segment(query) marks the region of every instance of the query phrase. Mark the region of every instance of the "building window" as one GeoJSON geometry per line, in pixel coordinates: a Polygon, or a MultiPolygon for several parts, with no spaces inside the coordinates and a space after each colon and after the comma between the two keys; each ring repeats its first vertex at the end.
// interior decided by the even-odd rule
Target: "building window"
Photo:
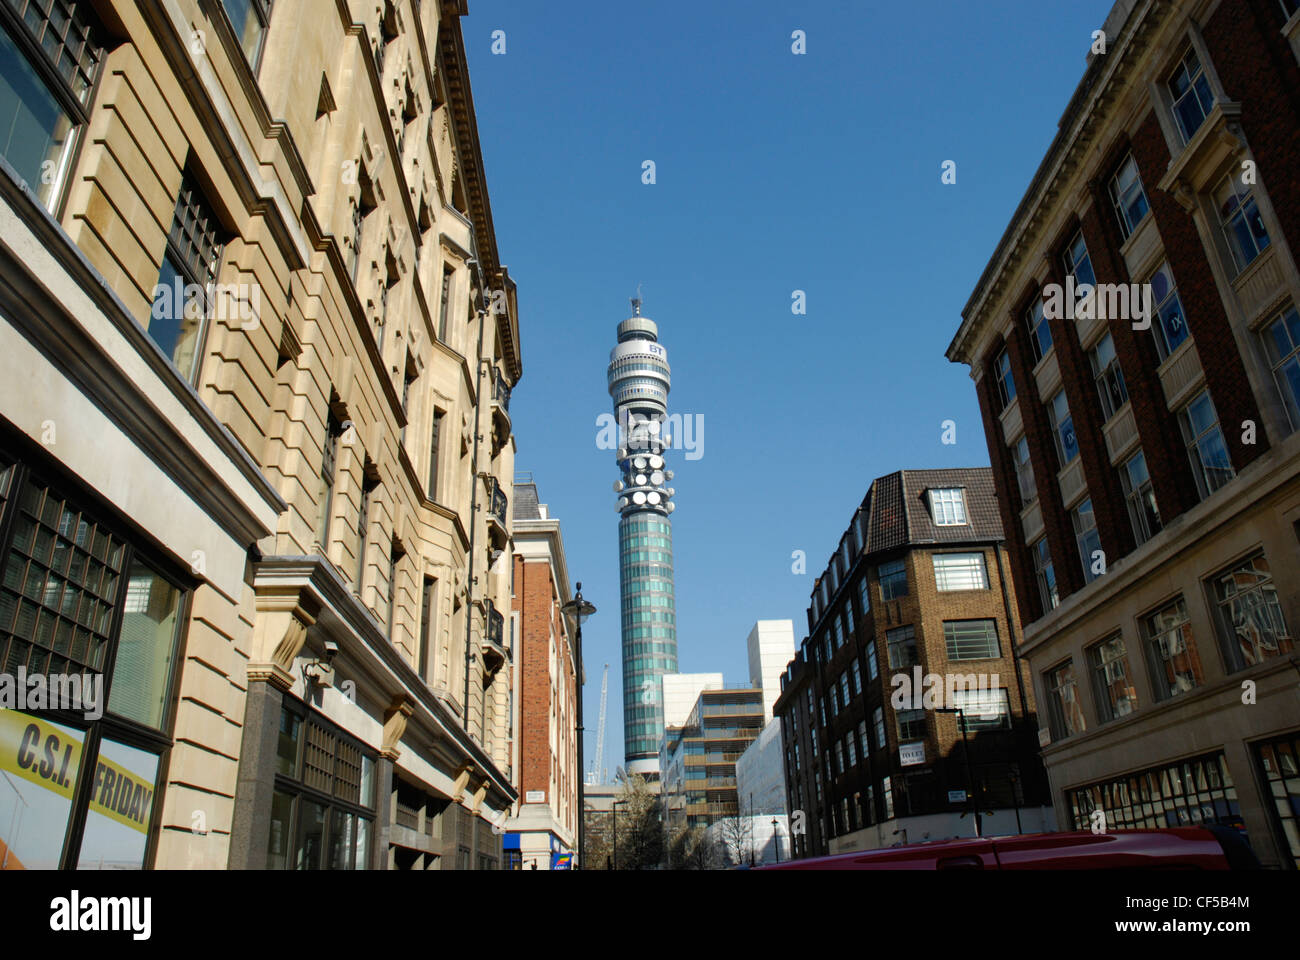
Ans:
{"type": "Polygon", "coordinates": [[[1160,360],[1164,361],[1187,339],[1189,331],[1177,289],[1167,263],[1162,263],[1151,276],[1148,282],[1152,289],[1152,300],[1156,315],[1152,320],[1152,327],[1160,360]]]}
{"type": "Polygon", "coordinates": [[[964,490],[960,488],[946,488],[928,490],[933,520],[936,526],[950,526],[967,524],[967,519],[964,496],[964,490]]]}
{"type": "Polygon", "coordinates": [[[1030,339],[1035,363],[1040,362],[1052,348],[1052,337],[1049,325],[1044,313],[1044,306],[1041,299],[1034,302],[1025,315],[1030,335],[1030,339]]]}
{"type": "Polygon", "coordinates": [[[996,358],[994,365],[994,373],[1001,410],[1005,410],[1016,397],[1016,389],[1008,350],[1003,349],[996,358]]]}
{"type": "Polygon", "coordinates": [[[1104,572],[1104,555],[1095,556],[1102,553],[1099,535],[1096,525],[1095,516],[1090,498],[1086,498],[1070,513],[1080,557],[1083,567],[1085,582],[1090,583],[1104,572]]]}
{"type": "Polygon", "coordinates": [[[851,665],[851,689],[854,696],[862,692],[861,677],[859,662],[855,659],[851,665]]]}
{"type": "Polygon", "coordinates": [[[1243,562],[1212,577],[1208,582],[1214,605],[1221,646],[1228,672],[1235,672],[1280,656],[1290,655],[1294,649],[1294,641],[1288,631],[1271,574],[1270,565],[1263,553],[1258,553],[1243,562]]]}
{"type": "Polygon", "coordinates": [[[229,19],[236,37],[250,66],[255,73],[258,67],[265,33],[269,23],[271,0],[222,0],[222,4],[229,19]]]}
{"type": "Polygon", "coordinates": [[[328,553],[329,531],[332,509],[332,497],[337,466],[338,440],[344,429],[332,410],[327,414],[327,431],[323,451],[318,500],[318,514],[316,526],[317,536],[322,552],[328,553]]]}
{"type": "Polygon", "coordinates": [[[1027,437],[1021,436],[1011,447],[1013,460],[1015,467],[1019,490],[1024,504],[1028,504],[1035,500],[1037,496],[1036,485],[1030,457],[1030,451],[1027,437]]]}
{"type": "Polygon", "coordinates": [[[1059,606],[1060,598],[1047,538],[1044,536],[1034,543],[1030,549],[1034,564],[1035,577],[1039,590],[1043,614],[1049,612],[1059,606]]]}
{"type": "Polygon", "coordinates": [[[216,218],[192,174],[188,170],[183,178],[152,305],[148,332],[186,380],[193,381],[197,376],[206,323],[214,303],[216,279],[224,244],[216,218]]]}
{"type": "Polygon", "coordinates": [[[440,297],[438,336],[438,340],[443,343],[447,343],[447,332],[452,278],[454,274],[454,270],[450,265],[444,264],[440,297]]]}
{"type": "Polygon", "coordinates": [[[845,737],[844,741],[847,760],[847,765],[846,769],[856,766],[857,762],[857,757],[853,735],[851,731],[845,737]]]}
{"type": "Polygon", "coordinates": [[[1129,154],[1111,179],[1109,185],[1109,191],[1119,223],[1122,235],[1126,240],[1145,218],[1149,210],[1149,206],[1134,158],[1129,154]]]}
{"type": "Polygon", "coordinates": [[[898,737],[900,742],[924,739],[926,735],[925,709],[906,709],[896,711],[896,716],[898,737]]]}
{"type": "Polygon", "coordinates": [[[847,670],[840,675],[839,686],[840,697],[842,704],[842,709],[847,709],[850,703],[849,682],[849,674],[847,670]]]}
{"type": "Polygon", "coordinates": [[[885,811],[884,820],[894,819],[894,801],[892,793],[892,779],[889,775],[882,779],[881,788],[885,811]]]}
{"type": "Polygon", "coordinates": [[[293,705],[282,708],[266,865],[268,869],[325,870],[366,869],[372,840],[375,802],[375,757],[332,725],[293,705]]]}
{"type": "Polygon", "coordinates": [[[1132,713],[1136,705],[1136,692],[1132,682],[1125,644],[1122,635],[1116,635],[1091,647],[1088,652],[1099,716],[1102,722],[1120,718],[1132,713]]]}
{"type": "Polygon", "coordinates": [[[1235,475],[1219,424],[1217,414],[1208,390],[1203,390],[1179,412],[1179,423],[1182,430],[1201,499],[1208,497],[1232,480],[1235,475]]]}
{"type": "Polygon", "coordinates": [[[964,723],[966,732],[971,733],[1000,730],[1010,730],[1011,720],[1007,689],[955,689],[953,693],[953,706],[963,710],[959,717],[959,723],[964,723]]]}
{"type": "Polygon", "coordinates": [[[941,592],[969,590],[981,590],[989,588],[985,558],[983,553],[945,553],[932,555],[932,559],[937,589],[941,592]]]}
{"type": "Polygon", "coordinates": [[[419,656],[419,671],[421,679],[428,683],[431,679],[429,673],[429,662],[435,635],[436,593],[436,579],[425,576],[423,583],[421,610],[421,642],[419,656]]]}
{"type": "Polygon", "coordinates": [[[881,565],[878,570],[882,599],[886,601],[906,596],[908,592],[907,577],[904,560],[899,560],[881,565]]]}
{"type": "Polygon", "coordinates": [[[1226,176],[1214,193],[1215,201],[1220,223],[1238,274],[1259,256],[1262,251],[1269,246],[1269,237],[1250,187],[1240,182],[1240,178],[1236,173],[1226,176]]]}
{"type": "Polygon", "coordinates": [[[12,678],[21,670],[47,680],[52,710],[0,708],[0,741],[10,747],[0,788],[4,859],[10,869],[143,869],[159,805],[156,801],[162,754],[168,748],[180,638],[186,617],[187,592],[104,517],[104,511],[77,492],[48,485],[39,467],[6,462],[0,453],[0,528],[8,543],[0,542],[4,573],[0,589],[0,669],[12,678]],[[86,688],[99,683],[100,700],[86,688]]]}
{"type": "Polygon", "coordinates": [[[947,621],[943,623],[947,657],[948,661],[959,661],[985,659],[995,659],[1001,656],[995,620],[990,619],[947,621]]]}
{"type": "Polygon", "coordinates": [[[844,635],[846,639],[852,637],[854,629],[854,621],[851,600],[846,597],[843,608],[842,616],[844,621],[844,635]]]}
{"type": "Polygon", "coordinates": [[[1111,336],[1108,332],[1089,353],[1092,370],[1098,390],[1104,422],[1109,421],[1123,406],[1128,400],[1126,386],[1111,336]]]}
{"type": "Polygon", "coordinates": [[[1300,315],[1292,305],[1270,323],[1262,333],[1265,348],[1277,387],[1285,405],[1292,432],[1300,428],[1300,315]]]}
{"type": "Polygon", "coordinates": [[[869,579],[864,570],[859,583],[859,594],[862,612],[864,617],[870,612],[869,583],[869,579]]]}
{"type": "Polygon", "coordinates": [[[1129,774],[1117,779],[1065,792],[1073,830],[1089,830],[1094,812],[1104,811],[1108,829],[1157,829],[1192,826],[1203,822],[1241,827],[1241,811],[1233,781],[1223,754],[1219,752],[1129,774]]]}
{"type": "Polygon", "coordinates": [[[89,120],[88,105],[102,60],[99,30],[89,3],[64,0],[8,0],[8,9],[0,12],[0,145],[0,153],[37,195],[38,200],[52,213],[57,209],[80,127],[89,120]]]}
{"type": "Polygon", "coordinates": [[[367,562],[366,552],[368,543],[370,499],[374,484],[364,477],[361,486],[356,533],[358,546],[356,556],[357,562],[357,569],[355,581],[357,594],[360,595],[364,585],[365,573],[367,562]]]}
{"type": "Polygon", "coordinates": [[[1061,739],[1084,731],[1086,727],[1081,704],[1078,697],[1072,662],[1067,662],[1045,674],[1052,738],[1061,739]]]}
{"type": "Polygon", "coordinates": [[[1300,801],[1300,763],[1296,762],[1300,754],[1300,737],[1292,733],[1267,742],[1254,744],[1257,767],[1266,785],[1265,792],[1274,798],[1274,823],[1280,835],[1286,838],[1286,847],[1292,869],[1300,868],[1300,801]]]}
{"type": "Polygon", "coordinates": [[[1081,231],[1076,231],[1063,254],[1064,265],[1066,274],[1075,276],[1076,286],[1083,285],[1095,286],[1096,280],[1094,272],[1083,236],[1081,231]]]}
{"type": "Polygon", "coordinates": [[[1173,101],[1173,113],[1185,145],[1189,142],[1213,107],[1214,99],[1195,50],[1190,47],[1172,72],[1167,82],[1173,101]]]}
{"type": "Polygon", "coordinates": [[[873,724],[875,733],[877,748],[883,751],[886,747],[886,735],[882,707],[876,707],[873,713],[873,724]]]}
{"type": "Polygon", "coordinates": [[[878,671],[875,640],[873,639],[866,644],[865,653],[869,680],[874,681],[878,678],[878,671]]]}
{"type": "Polygon", "coordinates": [[[908,625],[888,630],[886,634],[887,651],[890,668],[896,670],[909,668],[920,663],[913,625],[908,625]]]}
{"type": "Polygon", "coordinates": [[[1077,439],[1064,390],[1057,391],[1047,405],[1048,412],[1059,464],[1063,468],[1074,460],[1078,453],[1077,439]]]}
{"type": "Polygon", "coordinates": [[[1142,618],[1140,624],[1151,672],[1155,700],[1162,701],[1194,689],[1203,683],[1203,674],[1185,602],[1179,597],[1171,603],[1142,618]]]}
{"type": "Polygon", "coordinates": [[[431,500],[437,501],[439,493],[438,478],[440,455],[440,437],[442,420],[445,412],[434,409],[432,432],[430,448],[430,464],[428,482],[428,495],[431,500]]]}
{"type": "Polygon", "coordinates": [[[1121,483],[1136,541],[1139,546],[1163,529],[1151,480],[1149,476],[1143,452],[1139,451],[1122,464],[1119,470],[1121,483]]]}

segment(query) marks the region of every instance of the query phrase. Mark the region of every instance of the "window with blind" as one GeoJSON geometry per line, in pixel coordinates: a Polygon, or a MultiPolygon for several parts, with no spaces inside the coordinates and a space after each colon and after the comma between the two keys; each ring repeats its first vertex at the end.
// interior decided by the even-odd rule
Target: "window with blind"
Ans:
{"type": "MultiPolygon", "coordinates": [[[[178,571],[144,547],[100,504],[70,481],[57,479],[36,463],[0,458],[0,674],[45,674],[49,698],[24,710],[0,709],[0,742],[13,742],[20,752],[5,790],[22,810],[40,812],[8,824],[3,838],[9,862],[30,869],[139,869],[148,866],[162,756],[171,745],[172,702],[187,596],[178,571]],[[39,774],[48,754],[60,760],[54,776],[39,774]],[[32,763],[22,763],[23,743],[30,745],[32,763]]],[[[0,436],[0,449],[17,445],[0,436]]]]}
{"type": "Polygon", "coordinates": [[[986,659],[995,659],[1001,656],[995,620],[990,619],[945,621],[944,629],[947,657],[951,661],[986,659]]]}
{"type": "Polygon", "coordinates": [[[942,592],[965,590],[981,590],[989,588],[989,584],[984,553],[954,553],[934,554],[932,557],[937,589],[942,592]]]}
{"type": "Polygon", "coordinates": [[[58,208],[80,131],[88,121],[93,88],[103,62],[103,35],[89,2],[66,0],[3,0],[0,4],[0,132],[0,153],[35,193],[40,203],[53,213],[58,208]]]}

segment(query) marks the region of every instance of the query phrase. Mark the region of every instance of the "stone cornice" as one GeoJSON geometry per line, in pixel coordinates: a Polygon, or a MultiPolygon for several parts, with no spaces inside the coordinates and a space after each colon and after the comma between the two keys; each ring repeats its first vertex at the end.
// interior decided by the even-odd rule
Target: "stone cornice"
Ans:
{"type": "Polygon", "coordinates": [[[387,637],[384,627],[362,606],[331,564],[316,556],[271,556],[255,564],[253,585],[257,595],[286,595],[296,589],[321,605],[315,628],[338,643],[341,655],[388,705],[383,722],[402,723],[407,743],[417,743],[451,758],[468,779],[470,772],[493,792],[494,797],[511,804],[518,794],[485,751],[475,743],[387,637]]]}
{"type": "Polygon", "coordinates": [[[1148,0],[1129,15],[1105,56],[1093,57],[1063,116],[1057,133],[962,312],[963,321],[945,353],[951,362],[972,363],[974,347],[988,324],[998,322],[996,308],[1022,259],[1034,252],[1062,199],[1062,190],[1085,159],[1085,152],[1115,105],[1133,66],[1149,44],[1153,20],[1170,5],[1164,0],[1148,0]]]}

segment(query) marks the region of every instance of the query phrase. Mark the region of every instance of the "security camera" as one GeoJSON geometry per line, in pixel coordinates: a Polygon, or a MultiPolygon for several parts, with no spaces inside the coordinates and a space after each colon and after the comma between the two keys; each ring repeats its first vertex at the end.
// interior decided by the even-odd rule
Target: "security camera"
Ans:
{"type": "Polygon", "coordinates": [[[327,639],[324,643],[324,652],[327,662],[331,662],[337,656],[339,649],[337,642],[327,639]]]}

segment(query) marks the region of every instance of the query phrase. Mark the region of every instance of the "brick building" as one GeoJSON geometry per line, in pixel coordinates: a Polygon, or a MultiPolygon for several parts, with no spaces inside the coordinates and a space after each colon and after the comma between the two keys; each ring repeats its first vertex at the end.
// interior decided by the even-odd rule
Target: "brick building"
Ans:
{"type": "Polygon", "coordinates": [[[1015,646],[1019,631],[1000,518],[989,468],[901,471],[875,480],[813,589],[807,635],[781,679],[782,692],[773,709],[781,722],[794,857],[887,847],[904,842],[973,835],[975,826],[967,795],[977,798],[984,835],[1052,829],[1045,778],[1036,756],[1034,698],[1015,646]],[[966,721],[966,742],[958,725],[957,707],[966,721]]]}
{"type": "Polygon", "coordinates": [[[1093,51],[1052,144],[968,303],[947,356],[969,366],[978,392],[1024,630],[1023,648],[1047,719],[1039,736],[1061,825],[1085,826],[1098,808],[1117,826],[1162,826],[1217,820],[1242,826],[1265,863],[1294,865],[1300,849],[1295,809],[1297,728],[1295,626],[1300,620],[1300,360],[1300,278],[1290,244],[1300,237],[1300,64],[1300,15],[1294,0],[1174,3],[1122,0],[1105,21],[1106,52],[1093,51]],[[1097,284],[1091,299],[1053,310],[1056,287],[1097,284]],[[1150,298],[1150,316],[1124,300],[1124,292],[1150,298]]]}
{"type": "Polygon", "coordinates": [[[520,869],[550,870],[563,855],[576,852],[578,803],[577,734],[577,694],[581,670],[562,608],[572,597],[559,521],[538,500],[537,487],[532,482],[514,484],[514,546],[509,648],[513,650],[515,663],[513,725],[514,766],[519,772],[519,796],[513,817],[506,824],[505,848],[508,862],[520,869]]]}
{"type": "Polygon", "coordinates": [[[7,129],[0,156],[0,671],[102,679],[106,710],[0,710],[0,819],[6,866],[132,868],[493,868],[502,860],[497,824],[515,801],[508,737],[510,663],[497,639],[510,581],[508,500],[515,452],[507,399],[521,372],[516,291],[498,255],[456,2],[243,0],[0,0],[0,107],[7,129]],[[33,739],[78,755],[55,783],[30,762],[33,739]]]}

